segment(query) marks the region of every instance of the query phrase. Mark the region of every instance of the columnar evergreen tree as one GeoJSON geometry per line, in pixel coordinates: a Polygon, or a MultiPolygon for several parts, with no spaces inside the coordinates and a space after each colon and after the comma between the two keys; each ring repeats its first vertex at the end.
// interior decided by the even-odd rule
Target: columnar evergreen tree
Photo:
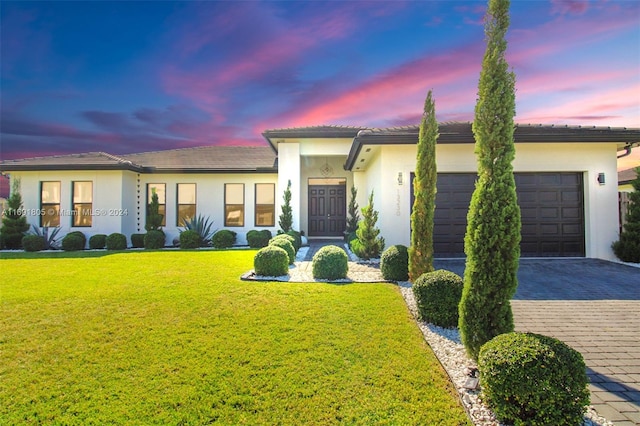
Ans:
{"type": "Polygon", "coordinates": [[[514,327],[510,300],[517,289],[517,274],[520,251],[520,212],[517,202],[512,164],[515,154],[513,137],[515,108],[515,75],[510,71],[504,55],[507,45],[505,37],[509,24],[509,0],[490,0],[485,23],[487,48],[483,60],[473,127],[476,144],[475,150],[478,160],[478,179],[468,212],[465,242],[466,263],[462,298],[459,307],[459,324],[462,341],[469,355],[477,360],[480,347],[497,335],[512,331],[514,327]]]}
{"type": "Polygon", "coordinates": [[[620,239],[613,243],[612,247],[615,254],[620,260],[627,262],[640,263],[640,167],[635,169],[637,175],[632,184],[634,191],[629,194],[630,203],[626,216],[626,222],[620,235],[620,239]]]}
{"type": "Polygon", "coordinates": [[[162,230],[161,229],[163,219],[163,215],[159,213],[159,199],[155,189],[152,189],[152,197],[151,201],[148,205],[145,227],[146,231],[162,230]]]}
{"type": "Polygon", "coordinates": [[[283,196],[284,203],[281,208],[282,212],[279,218],[279,225],[281,230],[286,233],[292,230],[292,226],[293,220],[292,216],[291,199],[291,182],[289,179],[288,184],[283,196]]]}
{"type": "Polygon", "coordinates": [[[430,90],[425,101],[424,110],[420,127],[419,139],[417,149],[417,159],[413,184],[414,196],[415,194],[411,218],[411,246],[409,250],[409,279],[415,282],[423,273],[433,271],[433,232],[437,173],[435,155],[438,133],[438,126],[435,115],[435,106],[432,96],[432,91],[430,90]]]}
{"type": "Polygon", "coordinates": [[[29,227],[23,209],[22,197],[19,191],[19,179],[13,179],[11,194],[7,201],[7,207],[2,218],[2,227],[0,230],[0,237],[4,246],[9,249],[20,249],[22,246],[22,239],[29,227]]]}
{"type": "Polygon", "coordinates": [[[359,208],[358,204],[356,200],[357,194],[357,190],[354,185],[351,188],[351,196],[350,201],[348,207],[348,214],[346,226],[346,232],[349,233],[355,232],[358,226],[358,223],[360,219],[359,212],[358,213],[359,208]]]}
{"type": "Polygon", "coordinates": [[[379,237],[380,231],[376,226],[379,214],[374,208],[374,192],[372,191],[369,197],[367,206],[363,207],[361,210],[363,218],[359,223],[356,231],[357,239],[351,244],[355,249],[355,254],[362,259],[378,258],[384,249],[385,241],[383,237],[379,237]]]}

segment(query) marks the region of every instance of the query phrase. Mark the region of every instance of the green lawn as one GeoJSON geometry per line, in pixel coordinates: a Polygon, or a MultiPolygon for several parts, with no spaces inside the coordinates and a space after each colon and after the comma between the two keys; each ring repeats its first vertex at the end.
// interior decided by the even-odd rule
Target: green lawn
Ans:
{"type": "Polygon", "coordinates": [[[254,251],[133,252],[93,255],[53,256],[45,254],[1,255],[0,331],[0,424],[252,424],[398,424],[453,425],[470,424],[450,382],[412,319],[397,288],[389,284],[256,283],[239,281],[239,276],[251,268],[254,251]]]}

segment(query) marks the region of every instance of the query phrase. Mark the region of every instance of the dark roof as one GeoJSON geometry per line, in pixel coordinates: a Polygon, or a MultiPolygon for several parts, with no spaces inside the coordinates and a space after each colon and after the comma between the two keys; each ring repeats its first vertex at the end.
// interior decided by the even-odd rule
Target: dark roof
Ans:
{"type": "Polygon", "coordinates": [[[0,163],[0,171],[43,170],[128,170],[147,173],[160,172],[168,173],[173,172],[219,172],[223,173],[244,172],[277,172],[275,152],[269,146],[206,146],[200,147],[149,152],[117,156],[101,152],[44,157],[31,158],[19,160],[7,160],[0,163]]]}
{"type": "Polygon", "coordinates": [[[300,138],[355,138],[361,130],[366,129],[366,127],[333,125],[320,125],[313,126],[290,128],[272,129],[266,130],[261,134],[273,148],[275,150],[277,150],[277,142],[273,139],[300,138]]]}
{"type": "Polygon", "coordinates": [[[618,183],[619,185],[630,184],[636,177],[637,176],[636,172],[636,168],[630,168],[632,169],[623,170],[618,172],[618,183]]]}
{"type": "MultiPolygon", "coordinates": [[[[564,126],[533,124],[515,124],[514,139],[515,143],[578,143],[600,142],[617,143],[627,145],[640,143],[640,129],[587,126],[564,126]]],[[[414,144],[418,143],[419,125],[385,128],[371,128],[361,130],[354,140],[344,168],[351,171],[363,145],[399,145],[414,144]]],[[[475,143],[471,122],[443,122],[438,125],[438,144],[456,144],[475,143]]]]}

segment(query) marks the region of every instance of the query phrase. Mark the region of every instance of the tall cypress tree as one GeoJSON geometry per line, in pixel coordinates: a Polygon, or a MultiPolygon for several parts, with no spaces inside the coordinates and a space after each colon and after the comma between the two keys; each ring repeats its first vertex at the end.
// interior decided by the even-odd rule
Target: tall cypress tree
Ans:
{"type": "Polygon", "coordinates": [[[2,218],[2,228],[0,228],[0,237],[4,246],[9,249],[18,249],[22,248],[22,239],[29,227],[23,209],[23,204],[21,195],[19,191],[20,182],[19,179],[13,179],[11,194],[7,201],[7,207],[2,218]]]}
{"type": "Polygon", "coordinates": [[[289,232],[292,228],[293,219],[292,215],[291,198],[291,182],[289,179],[288,184],[283,196],[284,203],[281,207],[282,211],[281,215],[279,217],[279,223],[281,230],[285,233],[289,232]]]}
{"type": "Polygon", "coordinates": [[[435,115],[435,106],[432,96],[432,91],[430,90],[425,101],[424,110],[420,126],[419,139],[417,149],[417,159],[413,184],[414,195],[415,195],[411,217],[411,246],[409,250],[409,278],[413,282],[424,273],[433,271],[433,234],[435,203],[437,171],[436,166],[435,153],[438,134],[438,126],[435,115]]]}
{"type": "Polygon", "coordinates": [[[357,194],[357,190],[355,186],[352,186],[350,192],[351,193],[350,200],[348,208],[348,215],[346,225],[346,232],[349,233],[355,232],[358,226],[358,223],[360,219],[359,212],[358,213],[359,208],[358,204],[356,200],[357,194]]]}
{"type": "Polygon", "coordinates": [[[505,58],[507,43],[505,37],[509,24],[509,0],[490,0],[485,23],[485,29],[487,46],[482,65],[473,128],[476,143],[475,150],[478,160],[478,179],[468,212],[465,242],[466,263],[462,298],[459,307],[459,324],[462,341],[469,355],[476,360],[482,345],[497,335],[512,331],[514,327],[510,301],[517,288],[517,274],[520,252],[520,212],[517,202],[512,163],[515,157],[515,148],[513,139],[515,107],[515,74],[510,71],[505,58]]]}

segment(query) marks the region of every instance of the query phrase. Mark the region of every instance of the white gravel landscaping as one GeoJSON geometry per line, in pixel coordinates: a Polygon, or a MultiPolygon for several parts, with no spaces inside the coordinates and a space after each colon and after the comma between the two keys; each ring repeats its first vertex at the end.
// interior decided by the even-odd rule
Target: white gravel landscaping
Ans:
{"type": "MultiPolygon", "coordinates": [[[[448,329],[435,326],[418,320],[418,314],[417,307],[410,282],[399,282],[399,287],[410,311],[413,315],[426,340],[443,366],[458,391],[464,406],[474,424],[478,426],[495,426],[503,424],[496,420],[495,415],[482,402],[480,398],[480,390],[472,390],[465,388],[465,384],[469,378],[468,372],[470,367],[476,368],[474,364],[467,356],[459,336],[458,328],[448,329]]],[[[597,415],[593,407],[589,406],[584,418],[583,426],[613,426],[613,423],[597,415]]]]}

